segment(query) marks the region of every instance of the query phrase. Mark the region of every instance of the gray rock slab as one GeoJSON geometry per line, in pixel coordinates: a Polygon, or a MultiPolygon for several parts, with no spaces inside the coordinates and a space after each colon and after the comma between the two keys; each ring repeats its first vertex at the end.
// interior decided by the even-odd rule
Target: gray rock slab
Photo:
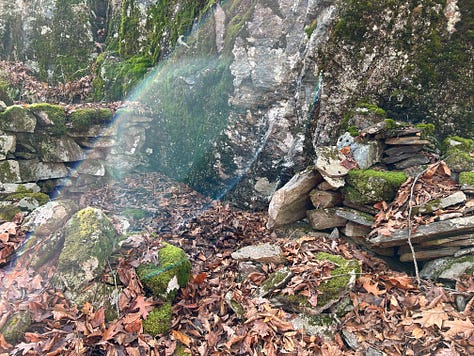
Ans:
{"type": "Polygon", "coordinates": [[[18,192],[18,191],[23,189],[27,191],[32,191],[30,192],[36,193],[41,191],[41,188],[35,183],[25,183],[21,184],[11,183],[3,183],[0,187],[0,193],[2,193],[9,194],[18,192]]]}
{"type": "MultiPolygon", "coordinates": [[[[436,222],[427,225],[419,226],[411,235],[411,240],[414,242],[426,240],[441,237],[454,236],[462,234],[474,232],[474,216],[468,216],[459,218],[436,222]]],[[[400,246],[406,244],[408,237],[408,229],[403,229],[394,232],[391,236],[378,235],[368,240],[368,242],[376,246],[390,247],[395,246],[400,246]]]]}
{"type": "Polygon", "coordinates": [[[21,178],[20,182],[36,182],[42,180],[68,177],[69,171],[63,163],[42,162],[35,160],[22,160],[17,162],[19,167],[20,176],[21,178]]]}
{"type": "Polygon", "coordinates": [[[417,136],[406,136],[402,137],[399,137],[389,138],[384,141],[388,145],[426,145],[430,144],[430,141],[421,139],[417,136]]]}
{"type": "Polygon", "coordinates": [[[384,150],[384,154],[390,157],[394,156],[398,156],[398,155],[410,153],[412,154],[420,151],[423,147],[419,145],[398,145],[400,146],[395,146],[388,148],[384,150]]]}
{"type": "Polygon", "coordinates": [[[416,167],[427,164],[430,162],[429,158],[422,154],[419,154],[398,162],[394,164],[394,166],[397,170],[401,170],[412,167],[416,167]]]}
{"type": "Polygon", "coordinates": [[[279,246],[267,243],[263,244],[253,245],[243,247],[236,251],[231,254],[231,257],[236,260],[244,261],[247,260],[265,263],[281,263],[284,259],[281,248],[279,246]]]}
{"type": "Polygon", "coordinates": [[[75,202],[71,200],[56,200],[47,203],[34,210],[33,212],[26,217],[21,227],[26,231],[34,233],[36,235],[46,236],[51,234],[61,228],[64,224],[79,208],[75,202]]]}
{"type": "Polygon", "coordinates": [[[322,180],[322,176],[311,167],[297,174],[281,188],[274,193],[270,202],[268,210],[269,220],[268,218],[267,227],[271,228],[291,223],[300,220],[306,216],[306,210],[311,207],[309,196],[309,192],[322,180]]]}
{"type": "Polygon", "coordinates": [[[45,136],[38,142],[38,147],[40,158],[43,162],[73,162],[82,160],[85,158],[85,154],[82,148],[71,138],[67,136],[57,137],[45,136]]]}
{"type": "Polygon", "coordinates": [[[431,213],[437,210],[452,206],[458,204],[464,203],[467,199],[465,194],[461,191],[458,191],[448,196],[438,199],[431,200],[424,204],[413,208],[415,213],[431,213]]]}
{"type": "Polygon", "coordinates": [[[336,215],[340,217],[358,224],[370,227],[371,226],[372,226],[374,222],[374,218],[370,215],[366,213],[354,209],[344,208],[337,208],[335,211],[336,215]]]}
{"type": "Polygon", "coordinates": [[[470,255],[471,256],[455,257],[449,257],[441,258],[430,261],[425,264],[420,272],[420,277],[427,279],[434,280],[440,279],[451,280],[455,281],[459,279],[468,269],[474,268],[474,256],[470,255]]]}
{"type": "Polygon", "coordinates": [[[36,127],[37,122],[35,116],[30,112],[21,106],[17,105],[14,105],[9,107],[1,114],[0,119],[0,129],[10,132],[21,133],[33,133],[36,127]]]}

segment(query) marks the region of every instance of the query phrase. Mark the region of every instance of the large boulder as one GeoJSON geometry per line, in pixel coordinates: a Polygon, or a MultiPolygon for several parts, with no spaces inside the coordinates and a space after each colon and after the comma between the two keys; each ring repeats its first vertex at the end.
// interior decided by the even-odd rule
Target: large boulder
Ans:
{"type": "Polygon", "coordinates": [[[111,221],[101,210],[95,208],[87,207],[74,214],[64,227],[63,232],[64,243],[59,257],[57,271],[53,283],[58,288],[65,289],[65,295],[71,302],[81,305],[86,301],[92,303],[97,307],[107,303],[107,296],[113,291],[113,287],[98,294],[104,286],[93,282],[103,271],[117,243],[118,236],[111,221]]]}

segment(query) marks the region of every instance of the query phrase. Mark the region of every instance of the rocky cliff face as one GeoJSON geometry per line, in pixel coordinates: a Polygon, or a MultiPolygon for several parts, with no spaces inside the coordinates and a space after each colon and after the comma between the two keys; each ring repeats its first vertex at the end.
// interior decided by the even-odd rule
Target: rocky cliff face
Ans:
{"type": "Polygon", "coordinates": [[[474,103],[473,66],[473,14],[472,2],[462,0],[388,1],[348,1],[343,2],[331,32],[331,38],[323,48],[318,60],[324,71],[325,91],[313,141],[316,145],[334,140],[333,131],[342,130],[354,123],[351,119],[357,109],[363,102],[376,103],[388,113],[389,117],[405,121],[434,123],[439,136],[457,132],[467,136],[474,136],[474,115],[472,109],[474,103]]]}
{"type": "Polygon", "coordinates": [[[65,82],[78,78],[87,74],[90,66],[97,56],[97,49],[96,44],[98,27],[101,20],[101,13],[97,14],[93,11],[98,9],[98,5],[90,1],[38,0],[25,2],[19,1],[0,0],[0,58],[9,60],[26,62],[45,81],[54,82],[58,81],[65,82]]]}
{"type": "Polygon", "coordinates": [[[95,64],[95,99],[116,99],[130,92],[133,85],[157,62],[162,63],[132,97],[143,101],[156,115],[151,127],[147,132],[140,157],[148,157],[150,169],[159,169],[186,181],[196,188],[215,196],[223,196],[248,208],[263,208],[274,190],[287,181],[291,175],[314,160],[314,147],[334,141],[343,131],[364,121],[359,112],[376,105],[394,119],[434,123],[439,136],[458,131],[467,136],[474,135],[472,61],[472,6],[468,0],[354,1],[279,0],[270,2],[257,0],[230,0],[222,4],[200,1],[74,1],[37,1],[29,8],[38,8],[36,12],[27,11],[24,5],[1,1],[0,31],[3,57],[25,60],[37,65],[40,73],[53,74],[60,78],[59,73],[75,73],[86,66],[65,55],[70,42],[83,45],[81,61],[94,62],[94,53],[101,52],[95,64]],[[323,84],[323,96],[315,103],[320,72],[323,84]],[[49,43],[48,55],[41,56],[40,43],[49,43]],[[85,17],[67,15],[69,11],[81,10],[85,17]],[[66,67],[66,59],[80,67],[66,67]],[[57,41],[60,45],[57,52],[51,45],[57,41]],[[40,33],[42,41],[35,40],[33,35],[40,33]],[[68,25],[75,29],[69,34],[68,25]],[[142,89],[148,85],[148,94],[142,89]]]}

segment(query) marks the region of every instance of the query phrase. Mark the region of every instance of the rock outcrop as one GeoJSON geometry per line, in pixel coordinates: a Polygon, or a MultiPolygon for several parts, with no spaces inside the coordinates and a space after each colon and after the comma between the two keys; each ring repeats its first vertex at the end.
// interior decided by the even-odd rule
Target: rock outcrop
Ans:
{"type": "MultiPolygon", "coordinates": [[[[332,231],[331,235],[340,236],[340,233],[377,253],[387,256],[397,256],[402,263],[414,260],[408,242],[409,238],[414,247],[416,260],[424,262],[450,256],[450,266],[461,261],[464,272],[473,265],[464,256],[472,256],[474,228],[471,161],[474,148],[472,140],[455,137],[447,138],[444,149],[452,155],[456,154],[464,159],[452,161],[459,164],[454,174],[443,160],[429,165],[437,156],[433,138],[427,140],[432,129],[421,124],[417,127],[386,120],[359,131],[357,136],[348,138],[348,132],[338,139],[338,149],[332,146],[320,147],[316,167],[326,182],[313,185],[312,190],[299,196],[299,200],[310,199],[313,207],[305,209],[307,220],[312,229],[324,232],[332,231]],[[379,154],[372,157],[367,169],[360,169],[351,149],[363,146],[372,141],[381,149],[379,154]],[[340,180],[338,185],[333,184],[334,177],[340,180]]],[[[282,194],[288,190],[306,192],[310,189],[307,185],[294,186],[300,174],[275,193],[269,208],[269,227],[275,228],[301,219],[295,210],[290,216],[285,214],[285,205],[272,203],[274,198],[278,203],[282,194]]],[[[429,266],[426,275],[450,275],[456,272],[432,272],[429,266]]],[[[369,161],[362,159],[364,166],[369,161]]]]}

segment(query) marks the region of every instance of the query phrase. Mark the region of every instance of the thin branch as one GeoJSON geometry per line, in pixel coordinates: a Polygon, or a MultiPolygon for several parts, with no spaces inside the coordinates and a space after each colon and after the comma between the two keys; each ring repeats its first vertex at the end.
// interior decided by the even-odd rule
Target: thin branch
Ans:
{"type": "Polygon", "coordinates": [[[414,265],[415,273],[418,286],[419,288],[421,284],[421,280],[419,274],[419,270],[417,262],[416,255],[411,239],[412,231],[412,205],[413,207],[412,201],[414,194],[414,188],[417,182],[421,176],[425,173],[427,169],[426,169],[420,173],[415,177],[411,186],[410,193],[410,195],[408,203],[409,208],[408,215],[408,243],[411,252],[414,265]]]}

